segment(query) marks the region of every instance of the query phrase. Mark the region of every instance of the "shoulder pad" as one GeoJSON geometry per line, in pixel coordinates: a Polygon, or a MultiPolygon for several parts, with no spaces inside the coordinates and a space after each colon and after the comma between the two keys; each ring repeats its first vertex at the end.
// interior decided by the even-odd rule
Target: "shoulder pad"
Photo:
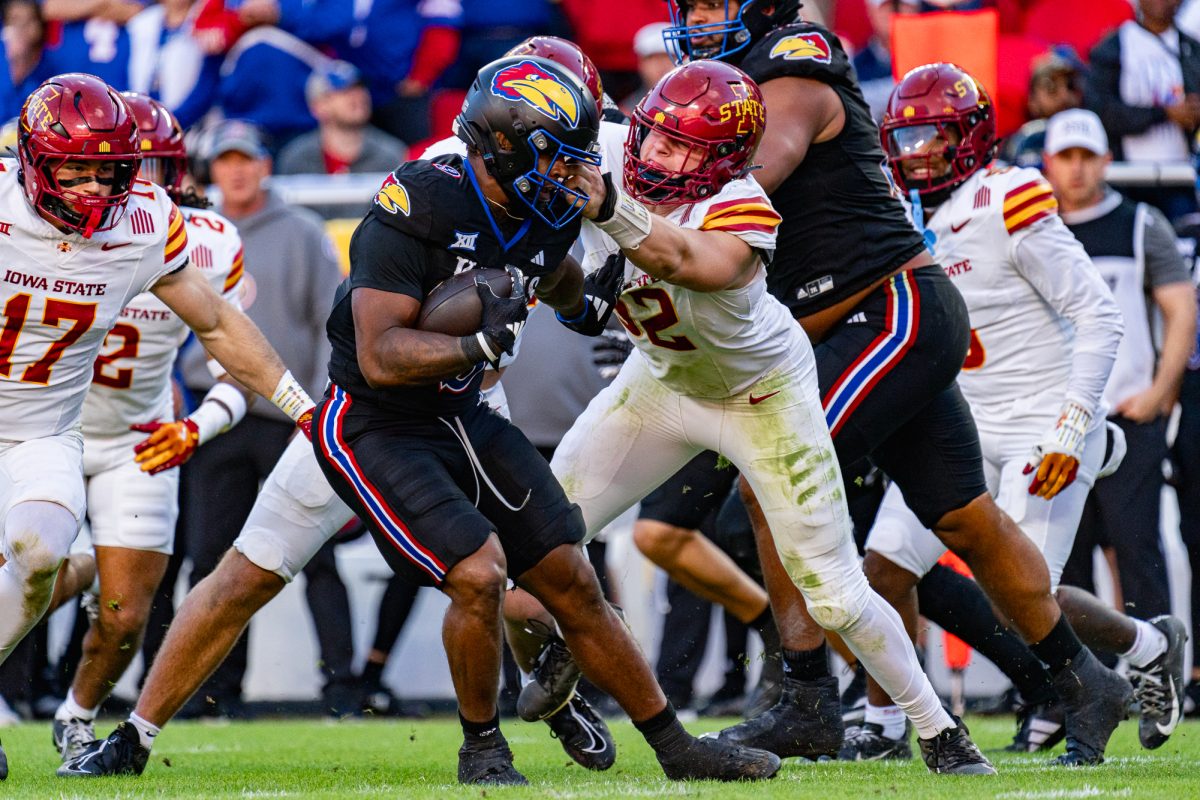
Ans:
{"type": "Polygon", "coordinates": [[[385,180],[375,196],[371,213],[382,222],[391,227],[423,240],[440,242],[452,240],[456,207],[461,209],[462,197],[467,180],[463,170],[461,156],[447,155],[428,160],[418,160],[401,164],[385,180]]]}
{"type": "Polygon", "coordinates": [[[1004,224],[1008,234],[1012,235],[1048,217],[1057,215],[1058,205],[1050,185],[1038,170],[1031,168],[1011,168],[996,176],[1005,182],[997,185],[997,189],[1003,189],[1003,212],[1004,224]]]}
{"type": "Polygon", "coordinates": [[[837,37],[827,29],[814,23],[804,21],[777,28],[753,46],[739,66],[759,83],[775,78],[788,76],[814,79],[831,85],[856,86],[850,59],[837,37]]]}

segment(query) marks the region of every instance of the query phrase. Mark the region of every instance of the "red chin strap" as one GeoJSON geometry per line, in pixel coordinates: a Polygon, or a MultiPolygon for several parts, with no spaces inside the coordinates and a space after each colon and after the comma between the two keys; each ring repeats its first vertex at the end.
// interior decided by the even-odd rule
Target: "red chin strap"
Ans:
{"type": "Polygon", "coordinates": [[[103,209],[94,208],[84,213],[84,226],[81,232],[84,238],[90,238],[99,226],[103,219],[103,209]]]}

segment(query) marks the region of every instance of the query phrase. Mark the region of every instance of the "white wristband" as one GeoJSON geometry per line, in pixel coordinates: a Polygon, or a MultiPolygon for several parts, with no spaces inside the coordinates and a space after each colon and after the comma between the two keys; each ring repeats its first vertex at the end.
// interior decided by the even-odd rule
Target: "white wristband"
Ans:
{"type": "Polygon", "coordinates": [[[271,397],[271,402],[294,421],[298,421],[301,415],[312,408],[315,404],[303,388],[294,378],[289,370],[282,375],[271,397]]]}
{"type": "Polygon", "coordinates": [[[198,444],[202,445],[233,427],[243,419],[247,411],[247,404],[243,393],[230,384],[219,382],[213,386],[197,409],[188,417],[198,428],[198,444]]]}
{"type": "Polygon", "coordinates": [[[596,222],[595,225],[614,239],[623,250],[635,250],[650,236],[652,224],[652,215],[646,207],[625,193],[618,187],[614,185],[610,189],[618,194],[612,217],[604,222],[596,222]]]}
{"type": "Polygon", "coordinates": [[[1077,403],[1068,401],[1064,405],[1056,425],[1054,435],[1055,443],[1062,448],[1059,452],[1063,452],[1070,455],[1077,456],[1082,453],[1083,445],[1092,422],[1092,414],[1086,409],[1077,403]]]}

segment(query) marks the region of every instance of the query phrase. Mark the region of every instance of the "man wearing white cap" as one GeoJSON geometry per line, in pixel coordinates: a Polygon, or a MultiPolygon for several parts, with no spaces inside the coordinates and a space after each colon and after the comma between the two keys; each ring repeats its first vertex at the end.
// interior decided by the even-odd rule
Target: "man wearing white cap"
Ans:
{"type": "Polygon", "coordinates": [[[1104,182],[1105,169],[1111,158],[1107,136],[1098,116],[1089,111],[1076,109],[1053,116],[1047,126],[1044,170],[1058,199],[1063,220],[1084,247],[1111,288],[1124,318],[1125,332],[1103,394],[1113,422],[1124,431],[1127,444],[1126,460],[1113,476],[1099,480],[1088,499],[1070,560],[1063,574],[1063,583],[1092,588],[1091,552],[1096,544],[1110,544],[1117,552],[1122,593],[1129,614],[1146,619],[1170,612],[1168,585],[1160,542],[1159,496],[1162,486],[1161,463],[1167,452],[1166,423],[1177,396],[1195,334],[1196,304],[1188,273],[1177,249],[1175,237],[1165,217],[1150,205],[1128,201],[1104,182]],[[1161,339],[1154,334],[1161,316],[1161,339]]]}

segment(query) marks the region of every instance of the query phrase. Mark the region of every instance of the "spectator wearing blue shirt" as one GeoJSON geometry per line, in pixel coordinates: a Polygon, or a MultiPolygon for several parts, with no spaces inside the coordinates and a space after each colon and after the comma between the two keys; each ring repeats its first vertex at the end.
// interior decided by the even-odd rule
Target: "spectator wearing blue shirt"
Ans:
{"type": "Polygon", "coordinates": [[[193,35],[195,19],[201,5],[194,0],[162,0],[136,15],[128,24],[132,52],[129,67],[129,81],[131,89],[154,97],[170,108],[184,128],[191,127],[215,105],[222,57],[206,53],[200,43],[193,35]]]}
{"type": "Polygon", "coordinates": [[[38,3],[33,0],[8,0],[3,7],[3,39],[4,69],[0,81],[0,112],[3,122],[19,115],[24,99],[41,83],[56,72],[44,53],[46,26],[38,3]]]}
{"type": "Polygon", "coordinates": [[[462,0],[377,0],[367,3],[338,0],[243,0],[238,11],[244,25],[276,25],[309,43],[332,48],[337,57],[355,65],[365,76],[375,110],[374,124],[409,144],[429,136],[428,92],[458,55],[463,17],[462,0]]]}
{"type": "Polygon", "coordinates": [[[570,38],[569,27],[558,5],[547,0],[509,0],[503,4],[491,0],[462,0],[463,12],[462,42],[457,59],[444,75],[440,85],[463,89],[469,88],[481,67],[502,56],[511,48],[533,35],[552,35],[570,38]]]}
{"type": "Polygon", "coordinates": [[[131,51],[130,37],[125,25],[146,7],[144,0],[43,0],[42,12],[47,20],[61,22],[61,29],[47,54],[54,65],[56,73],[75,71],[94,74],[119,91],[129,90],[129,66],[131,51]]]}

